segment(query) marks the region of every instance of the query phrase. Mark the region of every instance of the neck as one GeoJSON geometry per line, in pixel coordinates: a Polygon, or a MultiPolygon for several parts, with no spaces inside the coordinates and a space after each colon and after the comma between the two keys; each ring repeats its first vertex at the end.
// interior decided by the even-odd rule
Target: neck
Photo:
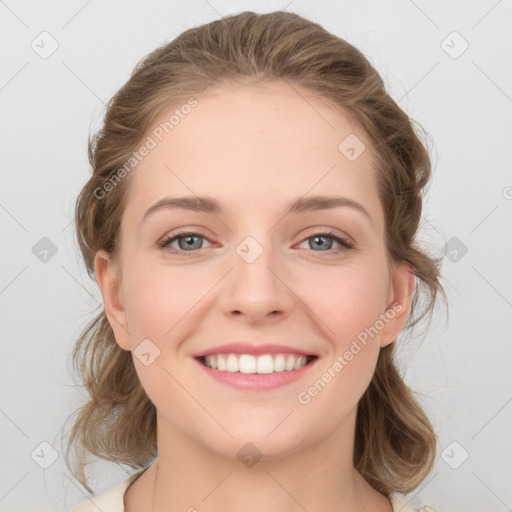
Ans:
{"type": "Polygon", "coordinates": [[[199,444],[181,431],[175,431],[159,417],[157,422],[158,458],[152,479],[152,512],[198,511],[225,512],[240,510],[247,512],[259,512],[266,509],[284,512],[302,510],[328,510],[334,512],[351,512],[369,510],[391,512],[389,499],[376,491],[360,476],[353,466],[353,429],[342,428],[323,438],[321,444],[302,448],[284,457],[269,458],[264,456],[252,465],[243,463],[237,458],[222,456],[199,444]]]}

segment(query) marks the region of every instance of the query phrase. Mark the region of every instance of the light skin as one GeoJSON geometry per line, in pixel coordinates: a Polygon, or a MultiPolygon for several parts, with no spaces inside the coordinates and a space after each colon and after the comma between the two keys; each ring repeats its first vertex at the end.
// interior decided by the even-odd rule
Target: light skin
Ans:
{"type": "MultiPolygon", "coordinates": [[[[352,465],[357,404],[372,378],[380,348],[393,342],[406,324],[415,279],[408,264],[391,264],[386,256],[384,214],[378,194],[370,142],[364,132],[338,111],[308,91],[281,81],[254,86],[226,84],[197,96],[198,105],[144,158],[133,172],[126,209],[122,217],[120,261],[112,261],[103,250],[96,254],[95,271],[109,320],[120,348],[132,351],[146,338],[159,348],[161,354],[147,367],[134,355],[134,365],[144,389],[157,409],[158,475],[153,503],[156,470],[155,463],[125,492],[125,511],[224,511],[364,511],[390,512],[390,500],[367,484],[352,465]],[[319,356],[303,378],[271,391],[239,390],[214,380],[194,361],[193,354],[234,340],[286,344],[319,356]],[[347,350],[360,333],[398,302],[402,307],[367,344],[306,406],[298,402],[298,395],[309,388],[347,350]],[[181,209],[160,209],[143,220],[144,213],[162,197],[205,196],[218,200],[223,211],[215,214],[181,209]],[[344,196],[362,205],[369,215],[349,206],[282,215],[286,205],[295,198],[317,196],[344,196]],[[351,133],[366,144],[366,150],[352,162],[337,147],[351,133]],[[235,249],[250,235],[264,251],[250,264],[235,249]],[[249,441],[264,455],[250,468],[237,459],[237,452],[249,441]],[[170,242],[170,247],[158,248],[158,242],[181,231],[198,233],[192,249],[187,251],[186,237],[170,242]],[[314,235],[327,231],[349,239],[355,247],[346,249],[330,237],[319,240],[314,235]]],[[[179,106],[174,105],[154,125],[167,118],[179,106]]]]}

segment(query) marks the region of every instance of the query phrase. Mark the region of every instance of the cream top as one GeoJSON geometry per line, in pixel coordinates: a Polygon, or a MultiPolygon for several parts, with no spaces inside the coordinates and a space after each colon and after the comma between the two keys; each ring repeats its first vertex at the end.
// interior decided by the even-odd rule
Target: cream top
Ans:
{"type": "MultiPolygon", "coordinates": [[[[124,495],[129,485],[139,477],[148,468],[144,468],[131,476],[116,486],[105,492],[80,504],[71,512],[98,512],[99,509],[103,512],[124,512],[124,495]]],[[[434,508],[427,506],[422,507],[418,510],[410,507],[404,499],[397,494],[393,493],[389,497],[393,508],[393,512],[435,512],[434,508]]]]}

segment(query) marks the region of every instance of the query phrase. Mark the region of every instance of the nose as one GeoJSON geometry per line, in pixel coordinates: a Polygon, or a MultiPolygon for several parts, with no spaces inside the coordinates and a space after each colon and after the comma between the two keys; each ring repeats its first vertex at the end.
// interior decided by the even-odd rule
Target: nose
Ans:
{"type": "Polygon", "coordinates": [[[227,281],[222,294],[222,308],[226,315],[245,317],[249,323],[254,324],[263,322],[269,319],[281,319],[289,315],[293,302],[294,295],[287,280],[283,265],[279,264],[281,260],[273,253],[268,244],[259,244],[254,238],[250,237],[238,246],[232,259],[234,268],[226,277],[227,281]]]}

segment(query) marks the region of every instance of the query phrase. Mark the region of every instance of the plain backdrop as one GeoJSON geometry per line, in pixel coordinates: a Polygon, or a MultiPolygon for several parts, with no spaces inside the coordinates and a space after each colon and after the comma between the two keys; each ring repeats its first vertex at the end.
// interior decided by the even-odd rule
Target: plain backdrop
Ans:
{"type": "MultiPolygon", "coordinates": [[[[431,134],[434,177],[425,201],[421,238],[443,257],[443,281],[449,300],[449,318],[439,308],[428,331],[421,330],[400,344],[400,362],[407,382],[418,394],[436,429],[440,442],[435,468],[419,488],[408,496],[414,506],[429,504],[439,512],[503,511],[512,509],[512,374],[511,370],[512,289],[512,158],[511,151],[512,129],[512,4],[509,0],[455,1],[270,1],[110,1],[88,0],[29,2],[9,0],[0,2],[1,40],[0,100],[1,104],[0,199],[1,242],[0,302],[2,329],[0,364],[0,421],[1,437],[0,511],[68,511],[89,495],[70,475],[64,463],[62,438],[64,421],[84,397],[71,372],[70,352],[77,335],[96,311],[101,297],[95,283],[88,278],[78,253],[73,233],[73,205],[90,172],[86,154],[88,133],[99,128],[107,100],[125,83],[136,63],[150,51],[190,27],[246,10],[262,12],[284,9],[305,16],[360,48],[382,75],[393,98],[431,134]]],[[[90,483],[98,494],[129,477],[128,468],[100,461],[89,467],[90,483]]]]}

